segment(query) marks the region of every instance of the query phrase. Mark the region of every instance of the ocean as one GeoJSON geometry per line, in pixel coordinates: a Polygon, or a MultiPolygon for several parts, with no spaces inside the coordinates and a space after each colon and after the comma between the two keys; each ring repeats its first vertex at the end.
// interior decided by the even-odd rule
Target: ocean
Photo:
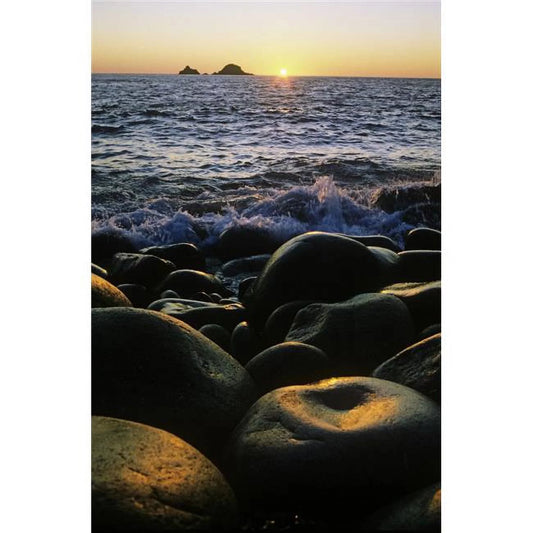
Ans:
{"type": "Polygon", "coordinates": [[[141,246],[189,241],[208,250],[225,230],[237,226],[270,232],[281,240],[313,229],[356,235],[386,234],[401,245],[406,232],[418,225],[440,229],[440,131],[441,125],[440,80],[337,77],[316,77],[125,75],[94,74],[92,78],[92,232],[119,230],[141,246]]]}

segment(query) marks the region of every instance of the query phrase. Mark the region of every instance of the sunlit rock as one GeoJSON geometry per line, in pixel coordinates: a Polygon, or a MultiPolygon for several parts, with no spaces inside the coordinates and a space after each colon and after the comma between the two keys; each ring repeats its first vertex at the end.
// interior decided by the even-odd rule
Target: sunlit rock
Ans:
{"type": "Polygon", "coordinates": [[[130,307],[133,305],[123,292],[106,280],[100,277],[95,274],[91,274],[91,308],[118,307],[130,307]]]}

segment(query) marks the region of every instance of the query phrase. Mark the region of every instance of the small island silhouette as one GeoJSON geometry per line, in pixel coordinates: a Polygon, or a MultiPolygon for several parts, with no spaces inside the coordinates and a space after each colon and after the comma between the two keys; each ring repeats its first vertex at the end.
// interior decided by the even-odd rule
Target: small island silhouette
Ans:
{"type": "MultiPolygon", "coordinates": [[[[235,64],[230,64],[225,65],[220,71],[212,73],[215,75],[253,75],[252,73],[244,72],[240,66],[235,64]]],[[[200,73],[198,70],[194,69],[188,65],[178,73],[181,75],[199,75],[200,73]]]]}

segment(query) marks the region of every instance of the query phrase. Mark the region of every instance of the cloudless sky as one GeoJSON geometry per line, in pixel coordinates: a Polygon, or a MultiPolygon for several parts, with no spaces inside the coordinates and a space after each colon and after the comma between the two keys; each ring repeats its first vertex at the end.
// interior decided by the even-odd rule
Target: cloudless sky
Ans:
{"type": "Polygon", "coordinates": [[[292,75],[424,77],[440,77],[440,3],[427,1],[411,2],[403,0],[355,2],[155,2],[94,1],[92,11],[92,72],[125,73],[176,73],[186,65],[208,73],[220,70],[226,63],[236,63],[246,71],[261,75],[277,75],[283,67],[292,75]]]}

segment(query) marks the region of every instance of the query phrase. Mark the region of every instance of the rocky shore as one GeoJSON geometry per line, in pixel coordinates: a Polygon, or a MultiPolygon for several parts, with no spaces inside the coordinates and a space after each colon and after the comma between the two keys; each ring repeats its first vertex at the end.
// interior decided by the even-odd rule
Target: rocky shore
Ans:
{"type": "Polygon", "coordinates": [[[351,531],[440,531],[440,305],[440,231],[420,227],[406,234],[404,250],[387,237],[311,232],[294,237],[273,250],[260,232],[247,234],[245,239],[223,239],[220,248],[207,256],[190,242],[139,249],[121,233],[98,233],[92,240],[92,292],[93,530],[98,531],[316,531],[344,529],[351,531]]]}

